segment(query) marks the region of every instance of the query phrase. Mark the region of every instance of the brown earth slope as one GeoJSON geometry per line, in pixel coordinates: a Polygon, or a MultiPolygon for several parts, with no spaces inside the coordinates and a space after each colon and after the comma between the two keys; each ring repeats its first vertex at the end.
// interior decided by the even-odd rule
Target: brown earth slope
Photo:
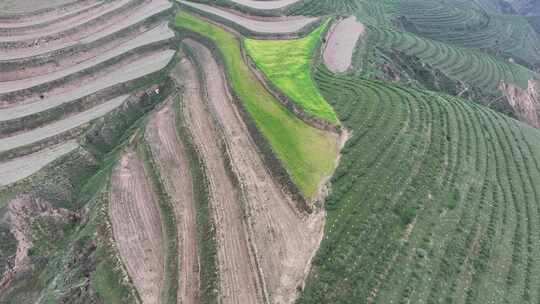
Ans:
{"type": "Polygon", "coordinates": [[[195,66],[189,61],[184,58],[175,70],[175,76],[183,88],[183,98],[186,124],[190,126],[194,142],[204,162],[208,176],[211,201],[216,227],[218,262],[221,303],[263,303],[263,297],[254,254],[250,246],[247,226],[242,208],[241,197],[228,170],[222,147],[219,132],[211,118],[200,94],[201,88],[195,66]]]}
{"type": "Polygon", "coordinates": [[[537,128],[540,128],[540,81],[536,80],[529,80],[527,89],[523,89],[516,85],[502,83],[498,86],[518,116],[519,119],[537,128]]]}
{"type": "Polygon", "coordinates": [[[113,171],[110,188],[110,194],[109,215],[118,249],[128,272],[141,298],[143,303],[160,303],[163,282],[164,264],[162,224],[155,195],[144,171],[144,165],[142,161],[133,150],[128,150],[122,156],[119,163],[113,171]]]}
{"type": "Polygon", "coordinates": [[[150,147],[165,190],[171,199],[176,220],[178,235],[179,284],[178,303],[191,304],[198,304],[199,292],[199,265],[197,251],[197,240],[195,204],[193,194],[193,185],[191,176],[189,172],[189,163],[185,153],[185,148],[176,131],[176,115],[173,104],[177,96],[173,95],[167,102],[164,107],[154,114],[147,125],[145,137],[150,147]]]}

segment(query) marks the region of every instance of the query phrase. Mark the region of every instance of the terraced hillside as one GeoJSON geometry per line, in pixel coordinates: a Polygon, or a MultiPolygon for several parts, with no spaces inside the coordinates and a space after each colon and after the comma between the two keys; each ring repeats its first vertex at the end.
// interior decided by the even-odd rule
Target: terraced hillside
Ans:
{"type": "MultiPolygon", "coordinates": [[[[60,1],[31,5],[31,1],[18,1],[16,5],[9,3],[1,3],[12,8],[1,12],[0,21],[0,181],[2,192],[2,231],[7,231],[7,241],[12,238],[18,245],[16,251],[0,249],[8,263],[1,266],[0,301],[16,302],[43,301],[61,302],[74,296],[72,289],[79,276],[83,276],[87,270],[76,268],[71,272],[59,272],[56,264],[69,256],[80,258],[83,253],[70,252],[60,256],[62,246],[76,242],[73,233],[81,215],[65,216],[71,212],[79,212],[83,205],[81,190],[85,180],[99,168],[102,157],[115,146],[125,130],[162,98],[160,91],[168,94],[163,71],[175,55],[174,32],[167,26],[167,18],[171,13],[172,5],[166,1],[100,1],[86,0],[82,1],[60,1]],[[46,200],[46,205],[29,205],[30,213],[14,211],[11,207],[22,194],[46,200]],[[43,220],[32,220],[32,214],[44,213],[43,220]],[[47,231],[53,232],[59,228],[55,236],[47,235],[47,231]]],[[[87,282],[83,285],[92,286],[89,299],[96,298],[98,293],[105,299],[113,300],[114,296],[105,289],[105,285],[122,286],[120,268],[104,264],[118,262],[109,252],[112,245],[105,242],[105,233],[98,247],[102,272],[95,271],[92,279],[113,281],[87,282]]],[[[105,225],[104,221],[93,218],[90,230],[96,231],[95,225],[105,225]]],[[[83,242],[80,249],[75,245],[73,250],[88,250],[89,242],[83,242]]],[[[92,198],[96,201],[96,193],[89,192],[85,202],[92,198]]],[[[87,254],[96,255],[94,246],[87,254]]],[[[88,267],[95,267],[99,263],[93,262],[88,267]]],[[[130,299],[128,291],[122,297],[130,299]]]]}
{"type": "Polygon", "coordinates": [[[540,303],[540,130],[540,115],[539,36],[520,13],[521,2],[445,0],[195,0],[92,0],[44,1],[33,7],[30,0],[0,3],[0,273],[0,303],[262,303],[540,303]]]}

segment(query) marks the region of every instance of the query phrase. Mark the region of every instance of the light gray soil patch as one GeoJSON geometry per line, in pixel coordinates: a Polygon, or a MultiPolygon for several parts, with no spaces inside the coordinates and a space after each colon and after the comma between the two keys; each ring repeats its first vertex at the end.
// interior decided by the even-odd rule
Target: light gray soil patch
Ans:
{"type": "Polygon", "coordinates": [[[153,31],[147,32],[130,41],[119,46],[96,57],[65,69],[53,72],[53,73],[42,75],[36,77],[4,82],[0,82],[0,94],[27,89],[38,85],[53,81],[84,70],[92,67],[130,51],[148,44],[172,38],[175,34],[169,29],[158,28],[157,31],[153,31]]]}
{"type": "Polygon", "coordinates": [[[203,159],[208,177],[212,209],[216,225],[217,251],[218,258],[220,303],[227,304],[234,304],[245,303],[256,304],[264,302],[261,290],[255,258],[250,246],[246,223],[241,206],[240,193],[236,188],[226,166],[226,160],[220,142],[219,130],[214,124],[200,94],[202,88],[198,79],[195,66],[185,58],[177,67],[179,77],[178,81],[184,86],[183,97],[186,124],[190,127],[194,142],[203,159]]]}
{"type": "Polygon", "coordinates": [[[184,145],[178,136],[176,129],[176,114],[174,108],[174,103],[178,97],[175,93],[167,102],[165,106],[154,114],[147,125],[145,137],[150,147],[165,190],[172,204],[176,221],[178,234],[179,288],[177,296],[177,303],[190,304],[197,304],[199,296],[199,266],[197,250],[197,235],[196,216],[192,177],[189,171],[189,162],[186,157],[184,145]]]}
{"type": "Polygon", "coordinates": [[[79,147],[75,141],[70,141],[65,143],[51,147],[29,155],[5,162],[0,164],[0,187],[8,185],[23,179],[35,173],[53,161],[70,152],[79,147]]]}
{"type": "Polygon", "coordinates": [[[230,1],[238,4],[256,9],[266,10],[281,9],[298,2],[303,0],[230,0],[230,1]]]}
{"type": "Polygon", "coordinates": [[[323,234],[324,214],[316,211],[310,215],[297,211],[295,202],[283,192],[281,187],[271,176],[265,166],[256,146],[250,137],[249,132],[228,91],[224,74],[211,52],[204,46],[191,40],[185,41],[195,52],[198,61],[204,72],[205,85],[210,109],[216,117],[224,136],[232,164],[233,170],[239,179],[246,201],[246,208],[251,236],[251,240],[256,250],[257,259],[261,268],[270,303],[294,303],[298,286],[302,286],[306,269],[309,269],[311,258],[319,246],[323,234]]]}
{"type": "Polygon", "coordinates": [[[325,64],[331,72],[346,72],[351,65],[352,57],[358,40],[365,31],[364,25],[356,20],[356,17],[352,16],[338,22],[337,24],[333,25],[328,34],[326,45],[324,49],[323,58],[325,64]]]}
{"type": "Polygon", "coordinates": [[[70,116],[67,118],[50,124],[40,128],[34,129],[30,131],[12,136],[0,139],[0,152],[4,152],[16,148],[32,144],[37,142],[60,134],[80,126],[106,114],[118,107],[128,98],[128,95],[124,95],[103,103],[89,110],[70,116]]]}
{"type": "Polygon", "coordinates": [[[118,9],[129,2],[131,0],[121,0],[119,1],[111,2],[105,5],[98,6],[94,9],[89,11],[84,14],[78,16],[74,19],[63,20],[41,28],[33,30],[32,32],[21,35],[4,36],[0,38],[0,42],[22,41],[23,40],[37,39],[44,36],[57,34],[68,30],[100,17],[103,15],[118,9]]]}
{"type": "Polygon", "coordinates": [[[32,12],[38,10],[54,7],[77,1],[75,0],[2,0],[0,3],[0,12],[5,13],[15,13],[32,12]]]}
{"type": "Polygon", "coordinates": [[[51,96],[35,102],[24,104],[2,109],[0,107],[0,121],[12,120],[44,111],[92,94],[111,86],[121,83],[130,81],[158,71],[164,68],[170,61],[175,51],[168,50],[146,57],[134,62],[125,68],[119,69],[103,77],[99,77],[93,82],[87,83],[80,87],[76,87],[71,91],[62,94],[51,96]]]}
{"type": "Polygon", "coordinates": [[[172,3],[165,0],[154,0],[149,3],[140,7],[135,11],[126,16],[119,15],[117,22],[106,22],[101,26],[94,27],[81,33],[77,33],[76,37],[71,37],[34,45],[30,47],[18,49],[3,50],[0,54],[0,60],[11,60],[25,58],[39,55],[80,44],[85,44],[93,42],[122,30],[130,27],[144,20],[162,12],[172,7],[172,3]]]}
{"type": "Polygon", "coordinates": [[[144,304],[161,304],[161,291],[164,281],[164,247],[162,227],[162,223],[157,204],[157,199],[153,191],[142,161],[133,150],[128,150],[121,158],[119,163],[113,171],[111,178],[109,210],[109,216],[115,240],[122,260],[144,304]]]}
{"type": "Polygon", "coordinates": [[[227,10],[203,4],[184,1],[178,1],[181,3],[212,15],[227,19],[253,32],[272,34],[291,34],[299,31],[309,24],[319,19],[315,17],[304,17],[300,16],[292,17],[264,18],[260,17],[254,18],[227,10]]]}
{"type": "Polygon", "coordinates": [[[20,28],[32,26],[51,22],[51,21],[77,14],[92,7],[102,4],[98,1],[87,1],[87,3],[79,5],[75,5],[70,9],[60,9],[52,11],[50,13],[40,16],[34,16],[30,18],[22,18],[23,20],[18,19],[13,22],[2,22],[0,19],[0,28],[20,28]]]}

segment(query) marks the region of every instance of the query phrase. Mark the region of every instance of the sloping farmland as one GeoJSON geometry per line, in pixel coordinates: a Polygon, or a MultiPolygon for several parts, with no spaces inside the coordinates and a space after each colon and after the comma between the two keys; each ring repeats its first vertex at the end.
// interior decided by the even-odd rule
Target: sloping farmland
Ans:
{"type": "Polygon", "coordinates": [[[233,23],[253,33],[278,35],[281,34],[293,34],[303,29],[319,19],[315,17],[305,17],[301,16],[285,17],[255,17],[250,15],[246,15],[234,11],[198,3],[186,1],[179,1],[179,3],[197,11],[207,14],[215,18],[220,18],[233,23]]]}

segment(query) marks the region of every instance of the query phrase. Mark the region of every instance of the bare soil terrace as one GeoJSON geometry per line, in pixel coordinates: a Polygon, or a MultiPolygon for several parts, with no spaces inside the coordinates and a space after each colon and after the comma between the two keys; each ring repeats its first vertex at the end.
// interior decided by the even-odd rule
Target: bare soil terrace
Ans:
{"type": "Polygon", "coordinates": [[[121,1],[109,2],[104,2],[104,4],[92,6],[91,9],[86,10],[81,14],[75,16],[75,18],[71,18],[52,23],[48,25],[42,26],[36,29],[34,27],[32,30],[25,33],[9,32],[0,34],[0,43],[24,40],[43,39],[43,37],[55,35],[79,26],[91,21],[97,19],[101,16],[114,11],[120,8],[132,0],[119,0],[121,1]]]}
{"type": "Polygon", "coordinates": [[[78,148],[79,146],[75,141],[69,141],[68,142],[51,147],[32,154],[28,155],[12,160],[6,162],[0,163],[0,172],[3,172],[0,176],[0,187],[5,186],[17,181],[25,178],[33,174],[41,169],[49,163],[58,158],[78,148]]]}
{"type": "MultiPolygon", "coordinates": [[[[0,28],[18,28],[39,25],[39,24],[48,23],[78,13],[95,5],[99,5],[102,1],[98,0],[79,0],[75,1],[71,1],[64,5],[52,6],[27,12],[11,12],[8,10],[0,12],[0,28]]],[[[25,0],[28,2],[33,2],[33,0],[25,0]]],[[[13,3],[16,0],[12,0],[13,3]]]]}
{"type": "Polygon", "coordinates": [[[128,97],[126,94],[108,101],[87,111],[79,113],[62,120],[50,124],[43,127],[31,130],[31,131],[0,139],[0,152],[5,152],[20,147],[32,144],[63,133],[80,126],[104,115],[108,113],[121,105],[128,97]]]}
{"type": "Polygon", "coordinates": [[[143,34],[109,51],[103,53],[91,59],[82,62],[82,63],[39,76],[32,77],[11,81],[0,82],[0,94],[2,94],[27,89],[33,87],[65,77],[71,74],[77,73],[103,63],[109,60],[136,49],[143,46],[172,38],[175,34],[167,28],[157,28],[157,31],[150,31],[143,34]]]}
{"type": "Polygon", "coordinates": [[[45,1],[33,0],[3,0],[0,4],[0,10],[4,13],[13,13],[32,12],[38,10],[45,9],[53,7],[67,4],[75,2],[77,0],[49,0],[45,1]]]}
{"type": "Polygon", "coordinates": [[[117,84],[127,82],[161,70],[169,63],[173,54],[172,50],[158,53],[153,56],[143,58],[134,62],[125,68],[117,69],[103,77],[100,77],[91,82],[82,85],[68,92],[56,95],[48,96],[43,99],[28,103],[24,103],[9,107],[4,108],[0,107],[0,122],[12,120],[20,118],[48,110],[61,105],[95,93],[117,84]]]}
{"type": "Polygon", "coordinates": [[[208,176],[211,201],[216,225],[217,249],[218,255],[221,303],[264,303],[255,257],[249,242],[248,228],[243,213],[240,193],[237,189],[226,166],[219,130],[212,120],[201,96],[202,85],[199,81],[195,65],[185,58],[175,69],[174,75],[183,87],[183,99],[185,110],[185,121],[190,127],[194,142],[204,162],[208,176]]]}
{"type": "Polygon", "coordinates": [[[164,257],[162,223],[155,195],[150,184],[142,161],[134,150],[128,150],[122,156],[118,165],[113,171],[111,180],[110,191],[109,216],[117,246],[123,261],[143,303],[146,304],[161,303],[161,290],[164,278],[164,257]]]}
{"type": "Polygon", "coordinates": [[[177,303],[197,304],[199,296],[199,266],[197,250],[196,213],[193,191],[193,182],[189,170],[189,163],[187,158],[184,145],[178,136],[176,128],[176,114],[173,106],[178,96],[173,95],[160,110],[153,114],[146,127],[145,137],[149,145],[165,190],[171,201],[176,221],[178,234],[179,288],[177,295],[177,303]]]}
{"type": "Polygon", "coordinates": [[[324,216],[322,212],[316,212],[310,215],[298,211],[295,204],[289,196],[284,193],[281,187],[271,176],[265,166],[257,148],[251,139],[247,128],[234,104],[228,91],[224,74],[211,52],[201,44],[191,40],[184,41],[194,50],[197,61],[203,72],[209,109],[217,120],[219,127],[222,131],[234,173],[238,179],[246,202],[244,206],[248,221],[252,244],[255,249],[267,291],[270,303],[290,303],[294,301],[298,287],[302,285],[305,270],[309,267],[310,259],[318,247],[323,231],[324,216]]]}
{"type": "Polygon", "coordinates": [[[138,5],[134,5],[128,9],[116,13],[105,21],[91,26],[86,27],[60,35],[55,36],[51,39],[44,41],[35,40],[25,41],[19,41],[14,45],[4,44],[0,43],[0,60],[3,61],[25,58],[40,55],[78,45],[87,44],[111,35],[121,30],[126,29],[139,23],[170,8],[172,4],[165,0],[145,0],[147,1],[138,5]]]}

